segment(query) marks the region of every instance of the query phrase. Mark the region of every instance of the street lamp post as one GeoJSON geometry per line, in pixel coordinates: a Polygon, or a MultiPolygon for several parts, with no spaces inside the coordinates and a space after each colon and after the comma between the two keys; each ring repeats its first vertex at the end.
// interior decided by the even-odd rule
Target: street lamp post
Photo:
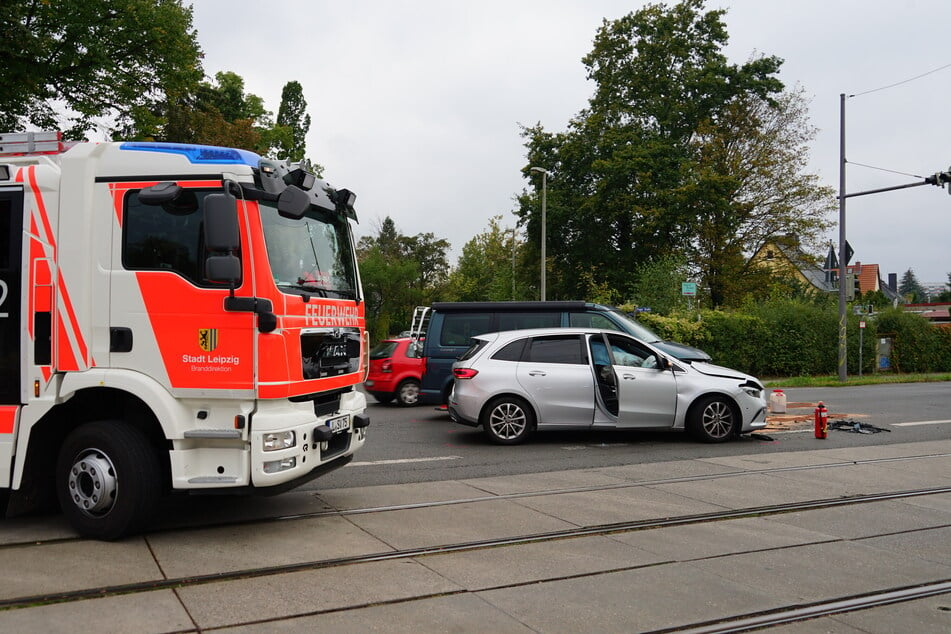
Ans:
{"type": "MultiPolygon", "coordinates": [[[[846,193],[846,177],[845,170],[848,162],[845,155],[845,106],[847,95],[843,93],[840,96],[840,149],[839,210],[839,259],[838,302],[839,322],[838,377],[841,382],[846,382],[848,378],[847,367],[847,303],[846,288],[847,276],[846,199],[854,197],[927,185],[934,185],[943,188],[946,183],[951,183],[951,168],[946,172],[938,172],[917,182],[851,193],[846,193]]],[[[859,352],[859,373],[861,376],[861,342],[859,352]]],[[[948,193],[951,194],[951,186],[948,193]]]]}
{"type": "Polygon", "coordinates": [[[840,156],[839,203],[839,270],[838,307],[839,329],[838,356],[838,377],[840,382],[847,382],[847,310],[846,285],[847,278],[846,235],[846,190],[845,123],[845,110],[846,96],[843,92],[840,96],[840,156]]]}
{"type": "Polygon", "coordinates": [[[516,285],[515,277],[516,273],[516,227],[512,227],[512,249],[511,247],[512,254],[512,300],[515,301],[516,285]]]}
{"type": "Polygon", "coordinates": [[[540,167],[531,167],[529,171],[542,173],[542,212],[541,235],[540,294],[541,301],[546,301],[546,205],[547,181],[548,171],[540,167]]]}

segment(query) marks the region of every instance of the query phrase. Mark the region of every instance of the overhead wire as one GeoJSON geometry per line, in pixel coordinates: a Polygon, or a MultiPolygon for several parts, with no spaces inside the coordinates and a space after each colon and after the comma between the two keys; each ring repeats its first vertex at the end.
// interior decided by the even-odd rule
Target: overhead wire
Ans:
{"type": "Polygon", "coordinates": [[[876,92],[899,86],[916,80],[949,68],[951,68],[951,63],[949,63],[916,76],[891,84],[877,88],[849,95],[850,98],[865,95],[876,92]]]}
{"type": "Polygon", "coordinates": [[[846,160],[846,163],[871,169],[917,178],[924,178],[924,176],[912,173],[904,172],[896,170],[885,168],[875,166],[846,160]]]}
{"type": "MultiPolygon", "coordinates": [[[[890,84],[861,92],[848,95],[849,98],[861,96],[885,90],[906,84],[941,71],[946,69],[951,68],[951,63],[949,63],[912,77],[890,84]]],[[[925,178],[920,175],[864,164],[856,162],[845,160],[846,163],[872,169],[917,178],[925,178]]]]}

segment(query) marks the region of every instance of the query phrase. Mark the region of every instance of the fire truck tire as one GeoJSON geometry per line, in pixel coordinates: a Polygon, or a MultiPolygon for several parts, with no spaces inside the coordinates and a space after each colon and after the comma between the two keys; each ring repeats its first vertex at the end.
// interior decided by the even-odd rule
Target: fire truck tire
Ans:
{"type": "Polygon", "coordinates": [[[63,513],[81,536],[107,540],[114,540],[141,530],[152,517],[161,493],[161,471],[157,455],[143,433],[126,423],[114,419],[84,424],[70,433],[61,448],[57,463],[57,493],[63,513]]]}

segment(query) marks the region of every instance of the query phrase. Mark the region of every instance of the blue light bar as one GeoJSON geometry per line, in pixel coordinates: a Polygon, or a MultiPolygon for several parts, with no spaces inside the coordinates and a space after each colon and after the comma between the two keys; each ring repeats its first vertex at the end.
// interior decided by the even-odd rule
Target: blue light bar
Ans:
{"type": "Polygon", "coordinates": [[[260,156],[247,150],[204,145],[172,143],[144,142],[125,142],[120,145],[120,150],[133,150],[177,154],[184,155],[192,164],[242,164],[257,168],[260,160],[260,156]]]}

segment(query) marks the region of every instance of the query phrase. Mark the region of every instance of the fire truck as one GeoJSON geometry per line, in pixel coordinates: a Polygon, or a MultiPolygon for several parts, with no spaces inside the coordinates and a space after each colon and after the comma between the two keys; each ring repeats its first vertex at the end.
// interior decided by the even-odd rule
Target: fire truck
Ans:
{"type": "Polygon", "coordinates": [[[145,142],[65,143],[57,133],[0,134],[0,505],[32,510],[57,504],[80,536],[111,540],[146,529],[167,493],[277,493],[347,464],[365,442],[369,421],[364,394],[356,389],[368,370],[368,339],[352,230],[354,193],[329,186],[301,165],[264,158],[245,150],[198,145],[145,142]]]}

